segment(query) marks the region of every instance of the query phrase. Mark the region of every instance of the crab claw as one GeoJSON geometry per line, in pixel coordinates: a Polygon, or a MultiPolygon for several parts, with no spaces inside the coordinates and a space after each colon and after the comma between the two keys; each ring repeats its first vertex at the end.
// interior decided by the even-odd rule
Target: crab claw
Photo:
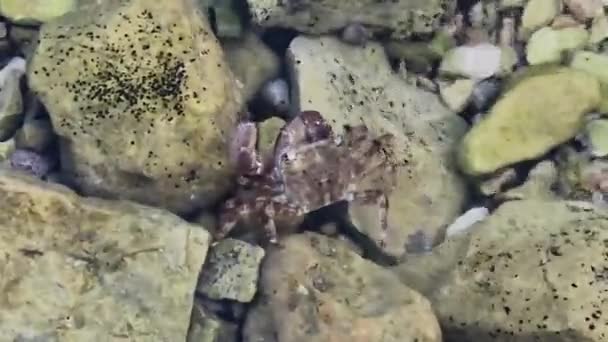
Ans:
{"type": "Polygon", "coordinates": [[[304,111],[300,113],[299,118],[305,126],[306,133],[306,137],[309,142],[313,142],[321,140],[329,139],[333,136],[333,132],[331,127],[325,120],[318,111],[308,110],[310,111],[304,111]]]}
{"type": "Polygon", "coordinates": [[[237,125],[230,143],[229,153],[231,162],[236,166],[238,174],[247,175],[258,175],[262,173],[263,169],[263,164],[260,156],[257,151],[257,145],[258,133],[256,123],[249,121],[242,121],[237,125]]]}

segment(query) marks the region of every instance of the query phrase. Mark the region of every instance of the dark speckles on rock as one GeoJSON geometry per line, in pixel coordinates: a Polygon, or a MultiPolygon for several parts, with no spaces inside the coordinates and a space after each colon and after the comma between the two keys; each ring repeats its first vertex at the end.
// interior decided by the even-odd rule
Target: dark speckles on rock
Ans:
{"type": "Polygon", "coordinates": [[[226,166],[218,168],[217,161],[225,158],[223,150],[217,148],[226,137],[219,132],[231,130],[242,100],[229,70],[222,64],[223,54],[214,36],[203,34],[211,29],[205,18],[198,15],[193,3],[187,0],[160,2],[144,0],[131,0],[127,2],[114,2],[98,7],[87,7],[80,13],[74,13],[42,27],[39,46],[32,60],[30,78],[32,88],[38,93],[57,125],[57,133],[66,138],[61,150],[74,162],[67,171],[77,177],[73,181],[84,193],[95,194],[101,185],[104,194],[137,200],[182,212],[191,210],[198,205],[205,206],[222,196],[230,185],[230,169],[226,166]],[[134,187],[128,181],[137,177],[121,179],[121,174],[137,175],[150,179],[145,190],[134,187]],[[198,203],[192,203],[189,196],[198,191],[194,197],[204,199],[198,203]],[[189,32],[202,32],[195,38],[189,32]],[[70,59],[70,64],[57,62],[70,59]]]}

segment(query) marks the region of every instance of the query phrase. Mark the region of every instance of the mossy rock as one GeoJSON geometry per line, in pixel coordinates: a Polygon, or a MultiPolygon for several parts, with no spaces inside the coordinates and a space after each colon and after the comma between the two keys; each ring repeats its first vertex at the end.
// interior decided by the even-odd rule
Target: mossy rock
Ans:
{"type": "Polygon", "coordinates": [[[552,73],[526,77],[506,93],[494,106],[488,115],[468,132],[461,143],[458,155],[459,163],[462,170],[469,175],[479,175],[488,174],[508,165],[540,157],[554,147],[574,137],[581,128],[584,114],[598,108],[601,100],[600,83],[596,78],[584,72],[568,68],[561,68],[552,73]]]}

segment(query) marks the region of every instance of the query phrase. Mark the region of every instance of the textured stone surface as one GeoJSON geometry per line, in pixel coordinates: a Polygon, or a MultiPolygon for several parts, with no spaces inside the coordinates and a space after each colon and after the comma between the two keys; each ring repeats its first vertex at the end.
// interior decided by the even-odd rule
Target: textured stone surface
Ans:
{"type": "Polygon", "coordinates": [[[533,65],[547,63],[557,63],[561,62],[564,53],[574,51],[583,47],[587,44],[590,35],[584,27],[568,27],[559,29],[555,29],[548,27],[543,27],[532,34],[526,47],[526,58],[529,64],[533,65]]]}
{"type": "Polygon", "coordinates": [[[210,249],[209,256],[201,273],[197,289],[211,299],[229,299],[244,302],[250,302],[253,298],[256,292],[260,264],[264,255],[264,249],[239,240],[231,239],[224,239],[210,249]]]}
{"type": "Polygon", "coordinates": [[[25,1],[21,0],[0,0],[0,13],[4,16],[15,22],[20,23],[32,24],[44,22],[51,20],[75,9],[79,0],[29,0],[25,1]]]}
{"type": "Polygon", "coordinates": [[[254,0],[247,0],[253,21],[263,26],[277,26],[293,28],[311,34],[322,34],[340,29],[352,22],[357,22],[379,31],[389,31],[392,38],[399,39],[409,36],[413,33],[429,33],[438,28],[443,15],[452,13],[452,2],[444,0],[397,0],[387,1],[367,0],[326,0],[312,1],[254,0]]]}
{"type": "MultiPolygon", "coordinates": [[[[607,268],[608,212],[593,208],[589,203],[539,200],[506,202],[466,237],[450,240],[428,259],[441,258],[444,269],[429,277],[424,289],[416,287],[428,296],[441,322],[446,341],[541,342],[606,341],[608,336],[605,314],[608,307],[604,294],[608,291],[607,268]],[[448,253],[450,249],[457,253],[448,253]]],[[[433,273],[428,260],[426,264],[405,264],[400,268],[416,268],[427,274],[433,273]]],[[[413,277],[405,271],[402,275],[406,285],[413,277]]]]}
{"type": "Polygon", "coordinates": [[[251,32],[246,32],[242,38],[238,39],[226,39],[222,41],[222,45],[226,54],[226,58],[235,76],[243,85],[243,97],[247,100],[251,100],[265,82],[277,76],[280,70],[280,59],[257,35],[251,32]]]}
{"type": "Polygon", "coordinates": [[[192,225],[165,211],[122,201],[113,202],[80,197],[67,188],[0,171],[0,199],[2,203],[0,214],[0,338],[4,341],[63,341],[67,342],[92,341],[185,341],[197,278],[206,255],[210,236],[201,226],[192,225]]]}
{"type": "Polygon", "coordinates": [[[401,284],[393,274],[354,253],[345,243],[313,233],[290,236],[284,240],[284,248],[270,250],[264,263],[260,284],[261,296],[247,316],[243,334],[244,342],[294,342],[304,341],[317,342],[338,341],[367,342],[371,341],[398,342],[441,342],[441,332],[427,300],[416,292],[401,284]]]}
{"type": "MultiPolygon", "coordinates": [[[[337,133],[341,133],[344,125],[365,123],[375,135],[390,132],[396,136],[397,152],[398,156],[409,163],[400,171],[397,189],[390,197],[388,243],[385,249],[387,253],[398,256],[403,253],[410,235],[422,231],[433,240],[441,228],[450,223],[459,213],[467,194],[463,181],[456,172],[453,161],[453,148],[464,133],[465,125],[463,120],[443,106],[438,96],[409,85],[391,70],[383,49],[379,44],[369,43],[364,48],[351,46],[330,37],[314,38],[300,36],[293,40],[287,52],[294,104],[298,110],[317,110],[327,119],[337,133]]],[[[378,209],[374,206],[350,205],[351,217],[358,228],[374,240],[382,233],[378,218],[378,209]]]]}
{"type": "Polygon", "coordinates": [[[552,148],[575,136],[583,124],[583,116],[600,105],[600,84],[593,76],[568,68],[561,68],[545,74],[540,74],[524,78],[511,89],[493,106],[488,115],[472,128],[463,139],[459,153],[460,164],[464,172],[473,175],[477,175],[489,173],[511,164],[540,157],[552,148]]]}
{"type": "Polygon", "coordinates": [[[225,193],[230,184],[232,169],[228,164],[226,146],[240,106],[240,94],[224,55],[205,18],[191,0],[162,1],[129,0],[125,1],[110,1],[71,13],[42,27],[39,44],[28,71],[29,82],[50,113],[53,124],[60,139],[64,171],[83,192],[100,196],[132,199],[182,213],[212,203],[225,193]]]}

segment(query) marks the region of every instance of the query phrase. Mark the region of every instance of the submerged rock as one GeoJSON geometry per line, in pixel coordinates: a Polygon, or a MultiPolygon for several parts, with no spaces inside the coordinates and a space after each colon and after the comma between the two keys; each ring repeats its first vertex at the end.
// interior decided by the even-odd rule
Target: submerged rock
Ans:
{"type": "Polygon", "coordinates": [[[578,20],[584,23],[587,19],[592,19],[598,15],[604,14],[604,5],[602,0],[564,0],[564,3],[569,10],[574,16],[578,20]]]}
{"type": "Polygon", "coordinates": [[[0,286],[3,290],[0,300],[0,337],[10,341],[107,341],[119,339],[138,342],[151,341],[185,341],[188,328],[197,276],[205,258],[210,238],[209,234],[200,226],[192,225],[165,211],[122,201],[116,202],[81,197],[64,187],[0,171],[0,196],[2,203],[0,214],[0,286]]]}
{"type": "Polygon", "coordinates": [[[547,63],[559,63],[562,59],[564,53],[576,50],[581,48],[587,44],[590,35],[584,27],[568,27],[560,29],[555,29],[548,27],[543,27],[534,33],[529,40],[526,49],[526,57],[529,64],[533,65],[547,63]]]}
{"type": "Polygon", "coordinates": [[[284,1],[270,0],[247,0],[253,21],[257,24],[268,27],[286,27],[295,29],[301,32],[317,35],[337,31],[348,25],[355,17],[357,22],[373,31],[389,31],[392,38],[401,39],[409,36],[413,33],[431,33],[439,27],[441,19],[444,15],[448,16],[452,14],[453,6],[447,0],[433,0],[418,2],[414,2],[407,0],[397,0],[386,2],[379,2],[375,0],[329,0],[313,1],[291,0],[284,1]]]}
{"type": "Polygon", "coordinates": [[[277,76],[280,69],[280,59],[255,33],[248,31],[239,39],[226,39],[221,42],[228,62],[235,76],[243,85],[242,93],[245,100],[250,101],[259,90],[265,82],[277,76]]]}
{"type": "Polygon", "coordinates": [[[585,127],[584,132],[587,138],[591,154],[596,157],[604,157],[608,156],[608,119],[599,119],[589,121],[585,127]]]}
{"type": "Polygon", "coordinates": [[[203,302],[197,298],[195,298],[190,325],[186,342],[238,342],[238,326],[234,323],[228,322],[223,320],[212,313],[205,307],[203,302]]]}
{"type": "Polygon", "coordinates": [[[441,98],[448,108],[457,113],[461,112],[470,102],[475,86],[475,81],[468,79],[458,79],[453,82],[447,83],[440,83],[439,87],[441,98]]]}
{"type": "Polygon", "coordinates": [[[529,0],[525,6],[521,20],[521,33],[524,37],[523,38],[527,37],[538,29],[549,24],[561,11],[561,0],[529,0]]]}
{"type": "Polygon", "coordinates": [[[0,0],[0,14],[6,17],[13,22],[25,24],[37,24],[49,21],[76,9],[78,4],[78,0],[0,0]]]}
{"type": "Polygon", "coordinates": [[[378,208],[374,205],[359,205],[352,202],[349,206],[350,219],[360,231],[376,242],[386,232],[387,238],[384,252],[396,256],[404,255],[409,236],[422,229],[434,241],[440,229],[451,222],[458,215],[467,196],[466,188],[453,163],[454,146],[464,133],[466,126],[464,121],[444,106],[437,95],[408,84],[393,71],[380,44],[368,42],[365,47],[355,47],[332,37],[317,38],[300,36],[292,41],[287,52],[287,60],[291,81],[294,105],[299,110],[317,110],[325,117],[337,134],[342,134],[344,124],[366,124],[373,135],[390,132],[396,136],[396,158],[408,162],[398,173],[397,187],[389,198],[388,231],[384,232],[378,218],[378,208]]]}
{"type": "Polygon", "coordinates": [[[551,73],[536,75],[525,78],[508,91],[492,108],[489,114],[470,130],[461,143],[459,153],[460,164],[463,171],[471,175],[487,174],[514,163],[539,157],[554,147],[574,137],[582,126],[584,115],[600,105],[600,86],[598,80],[583,72],[567,68],[562,68],[551,73]]]}
{"type": "Polygon", "coordinates": [[[264,249],[235,239],[224,239],[211,248],[209,255],[201,274],[197,290],[212,299],[229,299],[247,303],[252,300],[256,292],[259,268],[261,261],[264,256],[264,249]]]}
{"type": "Polygon", "coordinates": [[[606,340],[608,330],[603,317],[608,308],[604,295],[608,289],[606,271],[608,264],[606,260],[608,232],[608,212],[574,202],[542,200],[507,201],[465,236],[450,239],[432,255],[401,265],[398,270],[404,282],[409,285],[417,274],[426,273],[426,280],[418,282],[418,289],[428,295],[440,320],[446,341],[506,342],[515,341],[567,342],[574,341],[600,342],[606,340]]]}
{"type": "Polygon", "coordinates": [[[162,1],[130,0],[96,5],[66,15],[43,26],[40,35],[40,43],[32,59],[28,74],[30,84],[48,110],[56,132],[60,137],[62,168],[67,177],[85,194],[113,198],[124,198],[166,208],[178,213],[188,213],[201,206],[208,206],[224,195],[231,185],[232,168],[227,159],[228,139],[237,119],[236,112],[241,108],[241,97],[223,53],[206,20],[191,0],[162,1]]]}
{"type": "Polygon", "coordinates": [[[494,45],[486,43],[482,43],[474,46],[460,46],[448,52],[442,61],[439,69],[442,74],[450,75],[461,76],[477,80],[487,78],[492,76],[499,72],[501,68],[502,49],[494,45]]]}
{"type": "Polygon", "coordinates": [[[23,100],[20,85],[21,79],[25,72],[25,59],[18,57],[14,57],[0,72],[0,143],[9,139],[16,133],[23,121],[23,100]]]}
{"type": "Polygon", "coordinates": [[[402,284],[393,274],[351,251],[347,244],[314,233],[306,233],[292,236],[285,239],[283,248],[270,250],[265,261],[260,281],[261,296],[248,313],[243,332],[244,342],[348,341],[357,342],[379,341],[392,342],[412,341],[441,342],[441,332],[426,299],[402,284]]]}

